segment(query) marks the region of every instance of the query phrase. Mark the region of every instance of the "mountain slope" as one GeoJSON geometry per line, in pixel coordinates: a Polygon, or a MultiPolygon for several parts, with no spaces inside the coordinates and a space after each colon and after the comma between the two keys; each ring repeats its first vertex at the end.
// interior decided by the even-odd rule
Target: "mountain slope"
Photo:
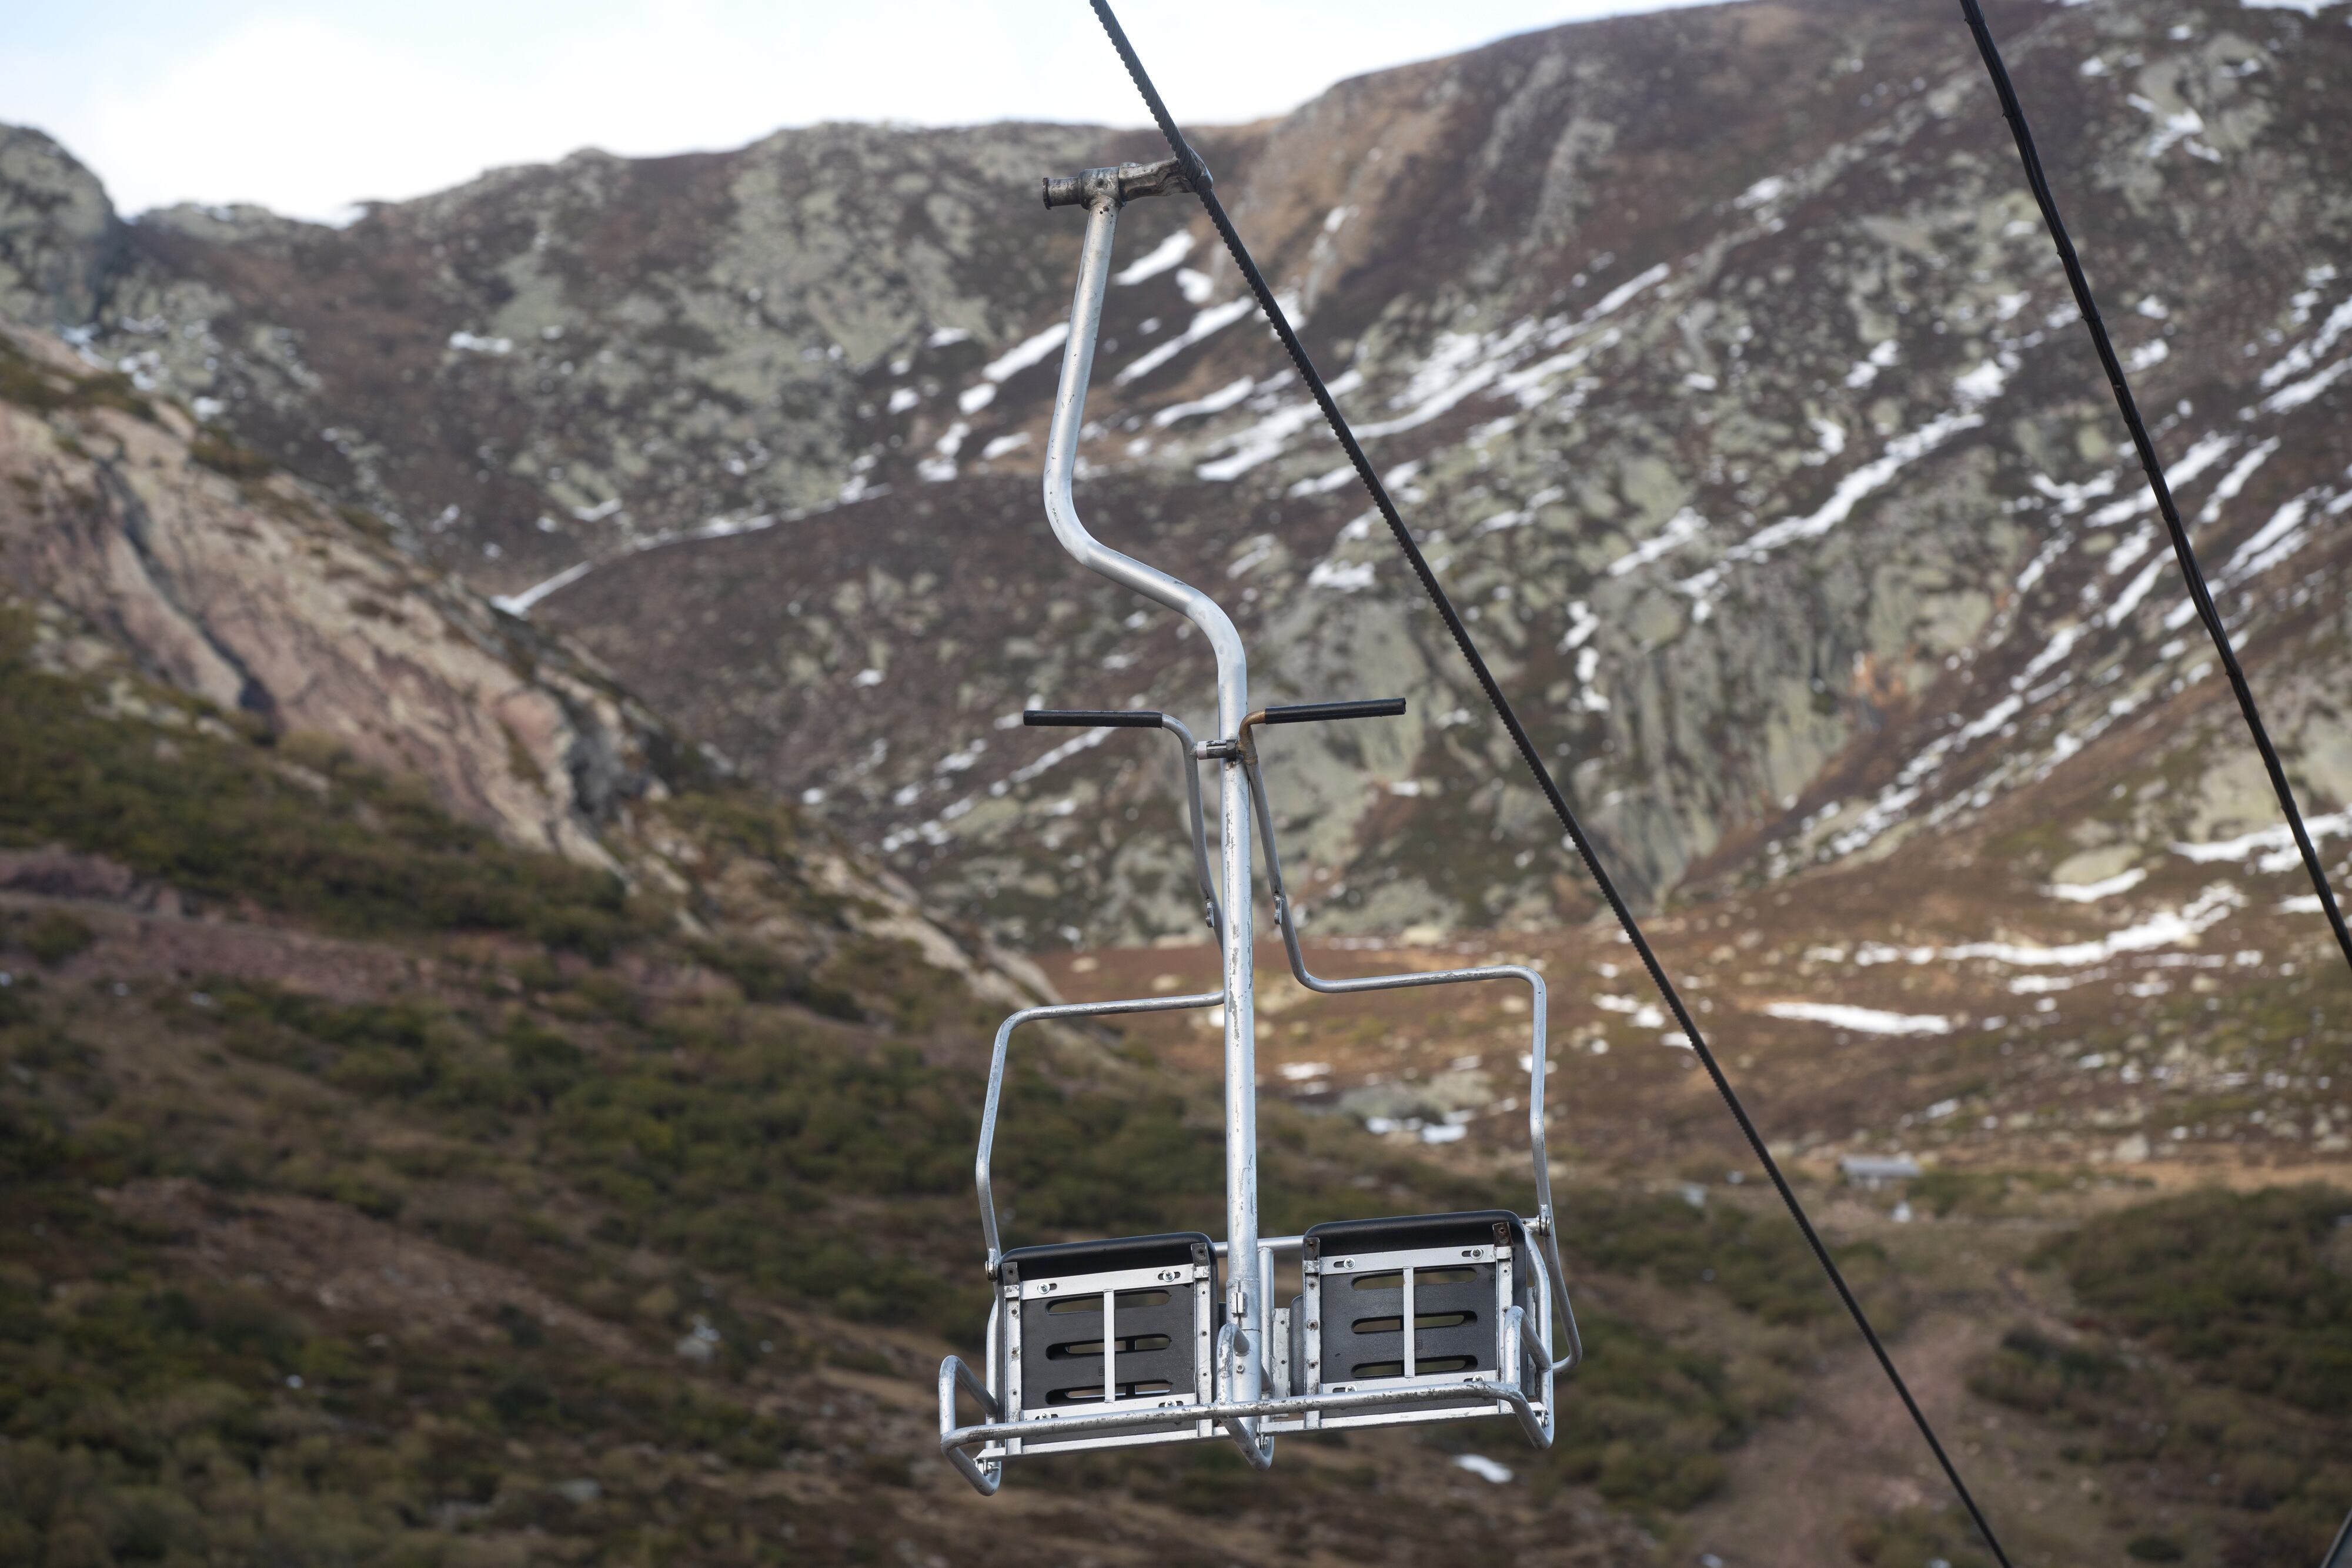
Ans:
{"type": "MultiPolygon", "coordinates": [[[[1346,83],[1282,120],[1203,137],[1236,213],[1484,637],[1628,876],[1652,895],[1874,852],[2064,767],[2113,771],[2103,740],[2135,726],[2188,737],[2215,692],[1965,34],[1947,18],[1872,7],[1750,5],[1579,25],[1346,83]]],[[[1199,717],[1206,671],[1172,627],[1069,575],[1036,519],[1033,484],[1077,225],[1026,194],[1039,172],[1150,152],[1150,139],[1066,128],[908,132],[828,126],[729,153],[636,164],[587,153],[320,230],[252,213],[154,213],[126,227],[51,225],[106,281],[87,340],[108,362],[195,398],[250,445],[383,512],[414,549],[528,601],[772,789],[803,796],[950,905],[1016,939],[1188,931],[1168,779],[1114,745],[1046,763],[1046,741],[997,727],[1025,701],[1165,704],[1199,717]],[[1082,826],[1090,863],[1063,884],[1082,826]]],[[[2345,198],[2342,29],[2290,10],[2117,2],[1995,13],[2142,389],[2288,748],[2322,814],[2352,789],[2352,761],[2321,721],[2340,628],[2305,586],[2332,565],[2344,499],[2345,198]]],[[[1551,919],[1582,896],[1538,853],[1539,810],[1485,722],[1192,209],[1144,203],[1125,219],[1081,496],[1107,536],[1230,591],[1268,697],[1402,693],[1414,712],[1376,734],[1296,737],[1275,774],[1318,916],[1353,929],[1551,919]]],[[[2267,821],[2240,764],[2210,755],[2173,833],[2223,837],[2267,821]]],[[[95,186],[52,171],[81,213],[95,186]]]]}

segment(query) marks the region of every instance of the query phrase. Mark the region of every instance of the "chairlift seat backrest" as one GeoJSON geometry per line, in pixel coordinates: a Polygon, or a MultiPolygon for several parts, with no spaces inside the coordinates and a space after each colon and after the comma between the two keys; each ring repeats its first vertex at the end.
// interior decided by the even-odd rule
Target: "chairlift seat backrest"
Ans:
{"type": "MultiPolygon", "coordinates": [[[[1330,1222],[1314,1227],[1302,1237],[1303,1291],[1288,1312],[1289,1375],[1296,1392],[1310,1394],[1516,1375],[1534,1387],[1541,1379],[1507,1322],[1508,1308],[1518,1304],[1532,1323],[1547,1320],[1524,1222],[1506,1210],[1330,1222]]],[[[1496,1414],[1494,1400],[1467,1398],[1460,1408],[1424,1408],[1409,1415],[1374,1411],[1323,1415],[1319,1425],[1335,1427],[1496,1414]]]]}
{"type": "Polygon", "coordinates": [[[1210,1403],[1217,1276],[1213,1247],[1205,1233],[1171,1234],[1014,1249],[1003,1255],[999,1270],[1012,1330],[1006,1348],[1011,1406],[1025,1416],[1073,1415],[1127,1406],[1140,1409],[1210,1403]]]}

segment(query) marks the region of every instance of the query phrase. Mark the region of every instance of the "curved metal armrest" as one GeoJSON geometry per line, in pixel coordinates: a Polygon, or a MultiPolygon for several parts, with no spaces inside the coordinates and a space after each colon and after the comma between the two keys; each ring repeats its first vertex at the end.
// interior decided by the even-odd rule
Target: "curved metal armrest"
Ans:
{"type": "Polygon", "coordinates": [[[994,1278],[1003,1252],[992,1185],[991,1163],[1011,1034],[1020,1025],[1030,1020],[1179,1010],[1219,1005],[1226,1000],[1222,991],[1160,998],[1039,1006],[1014,1012],[1000,1026],[994,1040],[975,1163],[976,1182],[987,1254],[986,1270],[994,1278]]]}
{"type": "Polygon", "coordinates": [[[1580,1335],[1568,1291],[1557,1241],[1556,1222],[1550,1214],[1547,1204],[1543,1222],[1541,1249],[1554,1301],[1560,1314],[1559,1326],[1565,1333],[1567,1343],[1566,1354],[1552,1360],[1552,1370],[1563,1374],[1572,1372],[1580,1365],[1583,1356],[1580,1335]]]}
{"type": "MultiPolygon", "coordinates": [[[[1557,1413],[1548,1402],[1540,1418],[1536,1416],[1529,1403],[1524,1398],[1513,1404],[1513,1411],[1529,1439],[1539,1449],[1552,1447],[1556,1429],[1557,1413]]],[[[1510,1325],[1520,1342],[1536,1360],[1539,1375],[1549,1375],[1557,1369],[1524,1309],[1515,1304],[1508,1309],[1510,1325]]]]}
{"type": "Polygon", "coordinates": [[[1318,977],[1307,969],[1283,878],[1270,807],[1254,745],[1243,750],[1244,766],[1267,867],[1270,896],[1294,977],[1308,989],[1326,994],[1343,994],[1507,978],[1526,983],[1530,988],[1530,1028],[1528,1124],[1538,1220],[1555,1300],[1569,1338],[1570,1354],[1559,1367],[1571,1370],[1581,1360],[1581,1350],[1558,1249],[1549,1163],[1546,1119],[1548,992],[1540,974],[1522,965],[1488,966],[1339,979],[1318,977]]]}
{"type": "Polygon", "coordinates": [[[991,1423],[1003,1420],[1001,1403],[961,1358],[950,1354],[940,1364],[938,1386],[939,1416],[941,1451],[983,1497],[995,1494],[1002,1481],[1002,1460],[976,1461],[953,1437],[959,1428],[956,1415],[956,1391],[959,1384],[975,1398],[991,1423]]]}

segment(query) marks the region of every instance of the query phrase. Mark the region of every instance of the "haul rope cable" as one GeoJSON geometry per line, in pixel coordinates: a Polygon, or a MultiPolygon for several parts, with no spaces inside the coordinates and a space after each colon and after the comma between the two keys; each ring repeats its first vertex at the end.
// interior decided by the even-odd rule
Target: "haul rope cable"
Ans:
{"type": "Polygon", "coordinates": [[[1959,1],[2010,126],[2029,183],[2168,532],[2172,548],[2194,607],[2214,645],[2326,918],[2348,965],[2352,965],[2352,938],[2290,785],[2211,595],[2151,440],[2043,172],[2034,138],[1977,0],[1959,1]]]}
{"type": "Polygon", "coordinates": [[[1089,1],[1198,198],[1432,602],[1643,964],[1848,1312],[1979,1531],[2003,1568],[2013,1568],[2010,1559],[1770,1152],[1549,770],[1388,494],[1216,195],[1209,171],[1177,127],[1106,0],[1089,1]]]}

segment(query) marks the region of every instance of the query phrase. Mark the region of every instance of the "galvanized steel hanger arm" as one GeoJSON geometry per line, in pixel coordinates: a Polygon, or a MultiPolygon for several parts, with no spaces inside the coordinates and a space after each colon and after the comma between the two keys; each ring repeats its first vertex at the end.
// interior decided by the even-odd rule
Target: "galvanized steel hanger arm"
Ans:
{"type": "Polygon", "coordinates": [[[995,1035],[974,1167],[992,1298],[980,1367],[948,1357],[938,1385],[940,1449],[978,1491],[995,1491],[1008,1458],[1130,1444],[1231,1440],[1254,1469],[1272,1465],[1275,1434],[1508,1415],[1541,1447],[1553,1439],[1556,1377],[1580,1355],[1560,1292],[1570,1355],[1551,1354],[1558,1269],[1542,1140],[1543,982],[1520,967],[1327,982],[1307,974],[1283,892],[1250,733],[1255,726],[1397,715],[1402,700],[1252,709],[1244,647],[1230,617],[1206,592],[1096,539],[1078,514],[1071,490],[1118,213],[1131,199],[1206,187],[1206,170],[1172,161],[1097,169],[1044,183],[1045,205],[1083,207],[1087,225],[1045,450],[1043,502],[1055,538],[1078,564],[1183,615],[1203,632],[1215,664],[1217,716],[1212,737],[1199,743],[1171,715],[1146,710],[1028,710],[1029,726],[1163,728],[1176,740],[1184,772],[1187,821],[1204,915],[1218,942],[1222,984],[1201,993],[1026,1008],[1006,1019],[995,1035]],[[1301,980],[1318,990],[1368,990],[1454,979],[1506,978],[1528,982],[1535,994],[1533,1110],[1539,1206],[1532,1222],[1505,1211],[1327,1223],[1293,1237],[1259,1236],[1251,833],[1254,817],[1264,827],[1277,914],[1301,980]],[[1222,1007],[1224,1089],[1225,1239],[1195,1232],[1004,1248],[999,1228],[991,1169],[1012,1034],[1025,1021],[1222,1007]],[[1377,1312],[1322,1312],[1323,1288],[1382,1291],[1391,1273],[1404,1281],[1391,1330],[1377,1312]],[[1213,873],[1197,764],[1216,765],[1220,833],[1213,873]],[[1272,1299],[1276,1259],[1297,1260],[1302,1291],[1286,1308],[1272,1299]],[[961,1426],[959,1397],[976,1403],[982,1420],[961,1426]]]}
{"type": "MultiPolygon", "coordinates": [[[[1087,171],[1071,181],[1045,185],[1047,204],[1083,204],[1088,215],[1046,445],[1043,496],[1047,520],[1058,542],[1080,565],[1182,614],[1203,633],[1216,663],[1217,737],[1233,737],[1249,709],[1246,655],[1231,618],[1206,592],[1097,541],[1079,517],[1072,492],[1076,453],[1107,287],[1118,214],[1126,200],[1188,187],[1173,161],[1162,165],[1129,165],[1087,171]]],[[[1221,932],[1224,1042],[1227,1268],[1223,1308],[1232,1322],[1250,1325],[1262,1301],[1259,1278],[1256,1095],[1249,810],[1238,759],[1226,759],[1219,768],[1221,932]]],[[[1257,1333],[1244,1330],[1230,1397],[1249,1402],[1259,1394],[1265,1348],[1257,1333]]],[[[1235,1427],[1236,1441],[1254,1450],[1254,1425],[1244,1421],[1235,1427]]]]}

